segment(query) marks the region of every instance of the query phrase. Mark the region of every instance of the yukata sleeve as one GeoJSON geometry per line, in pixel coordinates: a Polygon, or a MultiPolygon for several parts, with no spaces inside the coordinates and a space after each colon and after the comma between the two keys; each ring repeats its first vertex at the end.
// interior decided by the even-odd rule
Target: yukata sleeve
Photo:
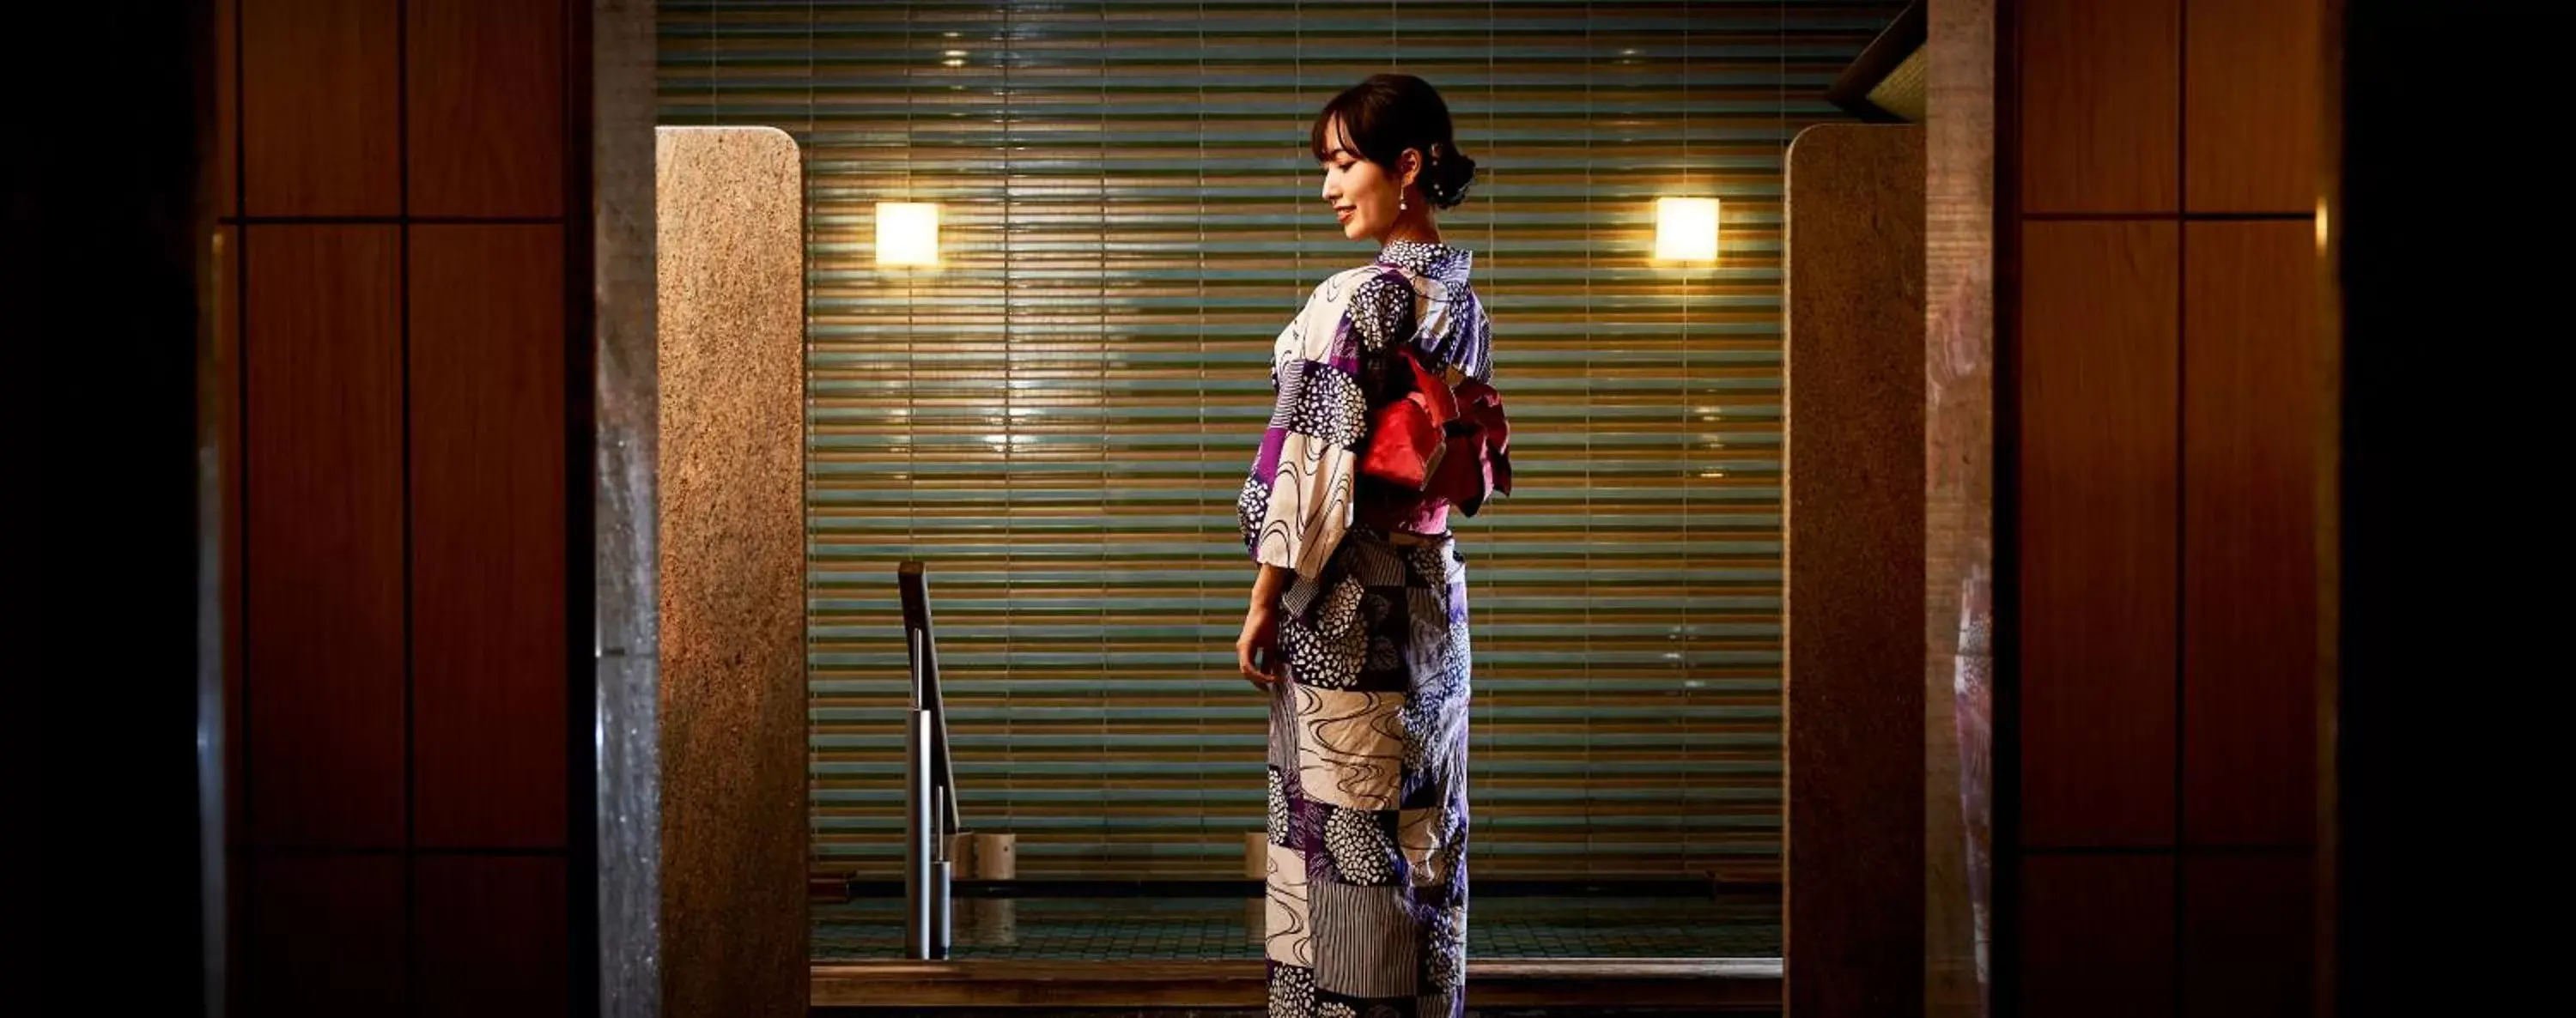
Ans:
{"type": "Polygon", "coordinates": [[[1337,294],[1330,282],[1319,288],[1273,349],[1274,407],[1238,502],[1239,521],[1246,547],[1254,560],[1312,578],[1320,573],[1351,523],[1359,453],[1364,444],[1368,402],[1363,387],[1364,341],[1384,323],[1373,320],[1363,324],[1353,314],[1363,292],[1381,286],[1372,278],[1361,280],[1350,295],[1337,294]]]}
{"type": "MultiPolygon", "coordinates": [[[[1352,294],[1348,314],[1363,360],[1371,363],[1412,338],[1417,295],[1408,279],[1397,269],[1383,268],[1359,283],[1352,294]]],[[[1374,380],[1364,377],[1364,387],[1374,380]]]]}

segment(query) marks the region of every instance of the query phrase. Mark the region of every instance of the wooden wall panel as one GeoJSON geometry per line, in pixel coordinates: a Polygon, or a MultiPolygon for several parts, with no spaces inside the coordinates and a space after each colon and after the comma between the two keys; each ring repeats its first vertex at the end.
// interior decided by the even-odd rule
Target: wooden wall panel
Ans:
{"type": "Polygon", "coordinates": [[[214,62],[214,90],[215,148],[209,159],[207,188],[212,192],[215,217],[230,217],[238,214],[237,162],[239,139],[238,79],[239,59],[238,32],[238,0],[216,0],[213,13],[215,57],[214,62]]]}
{"type": "Polygon", "coordinates": [[[568,1003],[566,921],[569,907],[563,859],[537,856],[434,855],[418,858],[416,936],[420,1018],[533,1018],[565,1015],[568,1003]]]}
{"type": "Polygon", "coordinates": [[[1997,273],[2020,324],[2004,330],[2018,371],[2016,516],[1997,542],[2019,548],[2020,570],[2004,634],[2019,650],[1998,688],[2017,698],[2020,759],[1995,781],[2020,823],[2018,843],[1998,849],[1999,908],[2024,926],[1997,929],[1995,972],[2026,1014],[2291,1015],[2309,1011],[2318,795],[2318,462],[2327,404],[2314,230],[2320,144],[2320,0],[2026,0],[2001,9],[1999,75],[2022,115],[2001,125],[2021,163],[2002,167],[2022,243],[1997,273]]]}
{"type": "Polygon", "coordinates": [[[2025,225],[2021,352],[2022,710],[2023,842],[2033,846],[2170,844],[2174,819],[2177,321],[2178,232],[2174,223],[2041,223],[2025,225]]]}
{"type": "Polygon", "coordinates": [[[235,948],[240,964],[240,1013],[269,1018],[402,1014],[407,983],[403,924],[404,861],[400,856],[331,853],[265,855],[245,865],[252,900],[246,941],[235,948]]]}
{"type": "Polygon", "coordinates": [[[216,196],[214,377],[231,379],[206,405],[226,468],[226,568],[239,660],[227,662],[229,882],[234,1014],[549,1015],[596,1008],[571,888],[592,881],[568,841],[570,765],[589,756],[565,673],[582,622],[568,617],[572,499],[582,472],[568,424],[568,327],[578,327],[566,273],[580,277],[565,212],[589,207],[586,183],[565,178],[568,88],[588,79],[586,8],[552,0],[215,0],[216,140],[206,183],[216,196]]]}
{"type": "Polygon", "coordinates": [[[2031,855],[2023,861],[2021,941],[2024,949],[2019,1016],[2023,1018],[2170,1018],[2175,1012],[2175,888],[2172,857],[2159,854],[2142,855],[2031,855]]]}
{"type": "Polygon", "coordinates": [[[401,376],[397,229],[391,226],[293,225],[246,227],[247,273],[245,476],[247,674],[246,705],[250,838],[268,844],[398,847],[403,844],[404,572],[401,376]]]}
{"type": "Polygon", "coordinates": [[[2324,382],[2312,223],[2298,222],[2193,222],[2186,227],[2183,573],[2184,838],[2192,844],[2312,844],[2318,821],[2315,784],[2317,628],[2315,453],[2324,382]]]}
{"type": "Polygon", "coordinates": [[[2178,190],[2180,0],[2026,0],[2020,6],[2022,203],[2028,213],[2157,212],[2177,209],[2178,190]]]}
{"type": "Polygon", "coordinates": [[[388,216],[400,213],[400,98],[397,0],[235,0],[242,5],[243,116],[240,127],[246,150],[246,214],[258,216],[388,216]]]}
{"type": "Polygon", "coordinates": [[[2270,1018],[2310,1014],[2313,995],[2314,861],[2306,852],[2281,855],[2233,856],[2187,856],[2183,862],[2183,947],[2180,962],[2181,1014],[2197,1018],[2270,1018]]]}
{"type": "Polygon", "coordinates": [[[561,847],[564,843],[565,487],[562,228],[554,225],[418,225],[412,228],[410,353],[414,575],[414,717],[417,838],[421,846],[561,847]]]}
{"type": "Polygon", "coordinates": [[[562,214],[563,120],[562,44],[564,12],[558,4],[503,0],[409,0],[408,11],[409,188],[412,214],[426,216],[554,216],[562,214]]]}
{"type": "Polygon", "coordinates": [[[2319,176],[2320,49],[2323,26],[2318,0],[2192,0],[2186,6],[2186,64],[2184,82],[2184,183],[2188,209],[2195,212],[2312,214],[2316,208],[2319,176]]]}

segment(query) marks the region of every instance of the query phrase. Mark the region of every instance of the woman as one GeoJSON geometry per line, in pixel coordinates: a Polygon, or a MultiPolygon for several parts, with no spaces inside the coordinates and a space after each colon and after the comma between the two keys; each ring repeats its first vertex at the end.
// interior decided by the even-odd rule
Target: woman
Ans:
{"type": "Polygon", "coordinates": [[[1320,197],[1335,210],[1347,237],[1380,245],[1374,261],[1325,279],[1274,345],[1275,409],[1238,504],[1243,536],[1260,569],[1237,650],[1241,672],[1270,695],[1266,946],[1271,1016],[1463,1015],[1467,817],[1466,758],[1470,668],[1463,563],[1446,528],[1451,501],[1363,473],[1372,411],[1401,395],[1414,372],[1401,351],[1447,383],[1489,378],[1489,322],[1468,280],[1471,252],[1442,243],[1433,212],[1463,201],[1476,164],[1457,149],[1446,105],[1430,85],[1412,75],[1380,74],[1333,97],[1312,124],[1310,145],[1326,173],[1320,197]]]}

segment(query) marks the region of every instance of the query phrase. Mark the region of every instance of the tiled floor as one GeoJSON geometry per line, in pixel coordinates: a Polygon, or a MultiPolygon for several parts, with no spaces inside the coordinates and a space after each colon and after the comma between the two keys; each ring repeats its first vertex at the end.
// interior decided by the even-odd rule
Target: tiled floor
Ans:
{"type": "MultiPolygon", "coordinates": [[[[1468,931],[1471,956],[1490,958],[1659,958],[1778,957],[1780,950],[1780,902],[1775,894],[1709,898],[1598,898],[1486,897],[1475,902],[1468,931]]],[[[1078,960],[1197,960],[1259,957],[1259,902],[1218,898],[1126,899],[959,899],[956,912],[954,958],[1078,960]]],[[[845,904],[814,906],[816,960],[892,959],[902,957],[902,902],[890,899],[865,899],[845,904]]]]}

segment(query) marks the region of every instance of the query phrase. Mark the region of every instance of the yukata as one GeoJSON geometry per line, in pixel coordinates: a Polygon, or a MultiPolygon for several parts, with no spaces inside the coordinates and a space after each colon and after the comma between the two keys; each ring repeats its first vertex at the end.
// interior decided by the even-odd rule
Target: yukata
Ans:
{"type": "Polygon", "coordinates": [[[1254,560],[1296,572],[1279,609],[1282,680],[1271,691],[1267,778],[1266,958],[1272,1018],[1463,1015],[1467,910],[1469,639],[1464,563],[1447,528],[1448,500],[1388,484],[1358,470],[1372,409],[1391,399],[1390,367],[1401,344],[1447,381],[1489,380],[1490,323],[1468,280],[1472,252],[1442,244],[1399,241],[1384,246],[1373,263],[1326,278],[1276,340],[1272,369],[1276,404],[1238,504],[1242,535],[1254,560]]]}

